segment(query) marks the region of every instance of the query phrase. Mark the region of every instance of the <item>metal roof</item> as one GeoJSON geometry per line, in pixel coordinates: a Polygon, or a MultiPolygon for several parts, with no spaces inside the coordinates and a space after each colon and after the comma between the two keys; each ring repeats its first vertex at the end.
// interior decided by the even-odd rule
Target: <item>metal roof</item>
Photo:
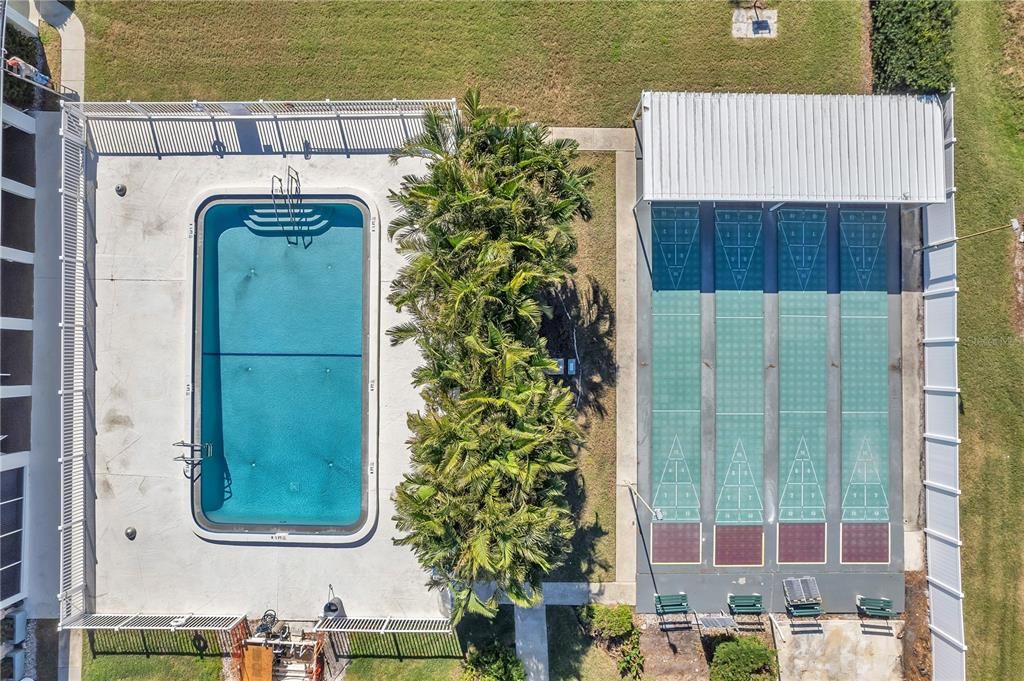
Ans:
{"type": "Polygon", "coordinates": [[[731,94],[644,92],[637,113],[643,159],[642,200],[800,201],[938,203],[945,201],[943,104],[938,96],[731,94]]]}

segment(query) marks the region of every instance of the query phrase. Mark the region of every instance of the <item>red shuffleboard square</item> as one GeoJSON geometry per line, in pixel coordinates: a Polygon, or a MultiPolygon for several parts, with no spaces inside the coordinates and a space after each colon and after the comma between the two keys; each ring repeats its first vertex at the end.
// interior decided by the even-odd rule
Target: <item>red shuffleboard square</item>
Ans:
{"type": "Polygon", "coordinates": [[[714,549],[715,565],[720,566],[758,566],[763,565],[763,527],[759,525],[723,525],[715,527],[715,545],[714,549]]]}
{"type": "Polygon", "coordinates": [[[822,523],[779,523],[778,528],[778,563],[824,563],[826,559],[826,525],[822,523]]]}
{"type": "Polygon", "coordinates": [[[652,562],[674,564],[689,563],[693,564],[701,562],[701,527],[699,523],[654,523],[652,534],[652,562]]]}
{"type": "Polygon", "coordinates": [[[841,563],[888,563],[890,559],[889,552],[889,523],[841,523],[841,563]]]}

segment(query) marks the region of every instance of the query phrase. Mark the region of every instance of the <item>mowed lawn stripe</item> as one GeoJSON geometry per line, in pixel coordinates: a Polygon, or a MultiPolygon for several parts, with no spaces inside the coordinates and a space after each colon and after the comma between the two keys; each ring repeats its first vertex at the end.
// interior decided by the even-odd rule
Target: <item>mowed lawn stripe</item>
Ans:
{"type": "MultiPolygon", "coordinates": [[[[1018,679],[1024,662],[1024,615],[1021,565],[1024,561],[1024,459],[1021,455],[1024,433],[1021,406],[1024,395],[1024,347],[1010,320],[1014,296],[1011,265],[1015,239],[1007,232],[965,241],[958,248],[960,281],[959,334],[961,341],[959,360],[963,405],[961,420],[962,558],[970,679],[1018,679]]],[[[1024,208],[1024,145],[1013,109],[1021,102],[1012,98],[1001,75],[1001,49],[1006,36],[1001,30],[1000,4],[987,2],[960,2],[955,32],[956,126],[957,130],[956,167],[958,234],[966,235],[1005,223],[1024,208]]]]}
{"type": "Polygon", "coordinates": [[[867,47],[862,9],[859,2],[779,2],[780,28],[777,40],[742,41],[731,38],[731,5],[723,2],[670,3],[666,2],[501,3],[495,2],[181,2],[81,0],[75,5],[86,26],[88,95],[93,100],[333,99],[459,97],[469,85],[479,86],[487,99],[514,105],[545,122],[569,125],[626,126],[643,89],[851,93],[865,92],[864,54],[867,47]]]}

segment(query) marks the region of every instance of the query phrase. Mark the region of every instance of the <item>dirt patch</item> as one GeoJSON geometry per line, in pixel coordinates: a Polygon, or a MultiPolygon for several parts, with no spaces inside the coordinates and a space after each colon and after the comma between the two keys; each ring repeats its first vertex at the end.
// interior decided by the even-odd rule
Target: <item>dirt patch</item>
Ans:
{"type": "Polygon", "coordinates": [[[862,21],[863,29],[862,28],[861,51],[861,76],[863,83],[863,92],[870,95],[873,91],[873,66],[871,48],[871,28],[872,24],[870,6],[870,0],[861,0],[862,21]]]}
{"type": "MultiPolygon", "coordinates": [[[[1015,234],[1015,238],[1009,243],[1012,250],[1015,298],[1012,308],[1011,321],[1018,336],[1024,337],[1024,248],[1021,248],[1015,234]]],[[[1017,218],[1024,223],[1024,212],[1017,218]]]]}
{"type": "Polygon", "coordinates": [[[696,626],[691,629],[676,627],[663,631],[659,629],[658,617],[649,615],[639,615],[641,631],[641,649],[645,657],[644,668],[644,679],[663,681],[706,681],[709,677],[709,667],[696,626]]]}
{"type": "Polygon", "coordinates": [[[929,607],[926,574],[923,570],[905,573],[906,593],[905,626],[903,637],[903,651],[905,681],[929,681],[932,677],[932,662],[931,639],[929,627],[929,607]]]}
{"type": "Polygon", "coordinates": [[[1013,86],[1024,89],[1024,0],[1011,0],[1003,3],[1004,15],[1004,24],[1007,34],[1004,43],[1004,73],[1013,86]]]}

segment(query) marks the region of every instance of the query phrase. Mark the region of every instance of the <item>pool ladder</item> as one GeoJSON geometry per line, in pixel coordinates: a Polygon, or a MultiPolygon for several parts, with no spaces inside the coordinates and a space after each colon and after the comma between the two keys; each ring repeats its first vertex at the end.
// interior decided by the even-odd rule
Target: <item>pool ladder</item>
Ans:
{"type": "MultiPolygon", "coordinates": [[[[291,230],[295,233],[285,235],[289,245],[298,245],[300,229],[304,226],[304,220],[298,216],[302,213],[302,201],[301,182],[297,171],[290,164],[287,168],[287,189],[283,178],[277,175],[273,175],[271,181],[271,196],[275,213],[280,217],[281,213],[287,214],[289,225],[285,228],[291,230]]],[[[302,233],[302,240],[304,248],[308,248],[313,239],[308,234],[302,233]]]]}
{"type": "Polygon", "coordinates": [[[212,454],[212,443],[197,443],[182,441],[175,442],[172,446],[188,448],[191,453],[177,456],[172,460],[183,463],[183,476],[190,480],[195,478],[196,472],[205,457],[212,454]]]}

